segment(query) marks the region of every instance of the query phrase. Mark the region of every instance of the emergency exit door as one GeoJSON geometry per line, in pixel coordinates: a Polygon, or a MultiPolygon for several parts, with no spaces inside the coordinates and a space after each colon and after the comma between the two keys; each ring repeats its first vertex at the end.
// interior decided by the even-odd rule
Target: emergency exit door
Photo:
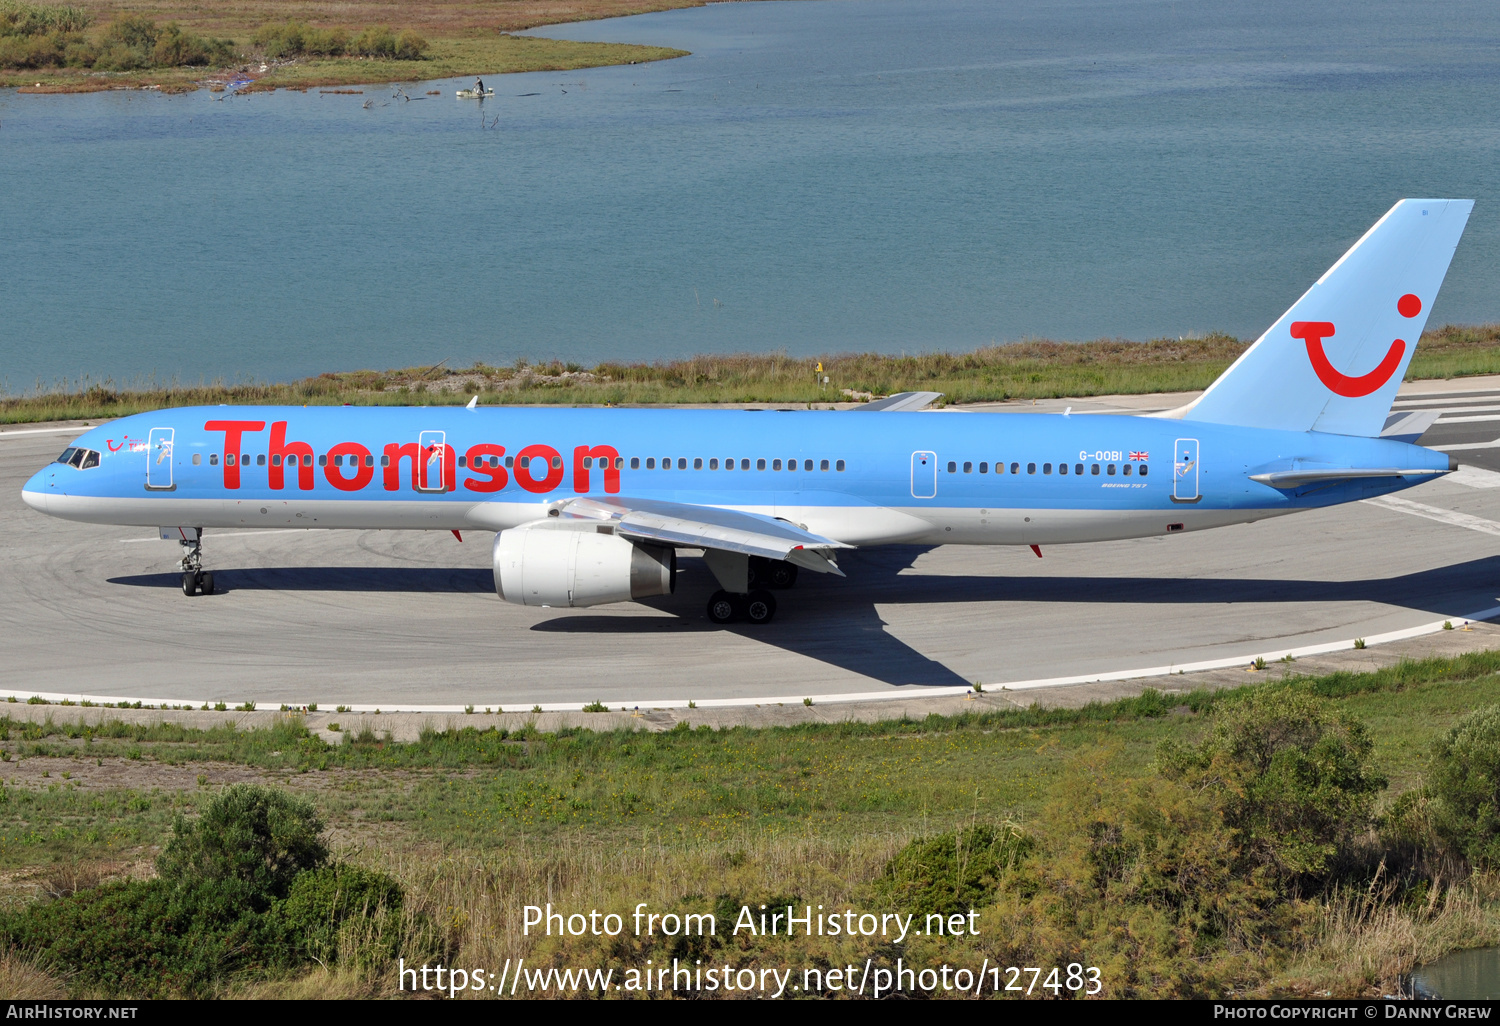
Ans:
{"type": "Polygon", "coordinates": [[[935,452],[925,451],[917,451],[912,454],[911,463],[911,495],[916,498],[932,498],[936,496],[937,458],[935,452]]]}

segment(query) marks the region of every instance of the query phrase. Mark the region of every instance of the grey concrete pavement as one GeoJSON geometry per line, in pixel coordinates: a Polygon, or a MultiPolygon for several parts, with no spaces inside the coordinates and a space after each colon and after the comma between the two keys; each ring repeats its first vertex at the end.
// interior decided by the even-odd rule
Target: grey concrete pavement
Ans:
{"type": "MultiPolygon", "coordinates": [[[[108,695],[194,702],[381,706],[385,710],[467,705],[515,708],[598,700],[612,705],[877,692],[916,699],[938,687],[1002,684],[1226,658],[1387,633],[1500,606],[1500,445],[1453,451],[1472,471],[1401,493],[1428,513],[1363,503],[1211,532],[1097,545],[1048,547],[1040,561],[1027,549],[901,548],[860,551],[843,560],[847,581],[805,575],[769,627],[711,625],[702,611],[714,583],[699,559],[685,558],[677,595],[642,604],[568,611],[516,608],[493,595],[487,536],[386,532],[208,532],[204,549],[220,593],[188,600],[177,587],[177,547],[140,530],[54,521],[23,507],[18,492],[26,477],[63,447],[67,433],[0,433],[0,692],[108,695]]],[[[1462,419],[1500,414],[1500,380],[1406,385],[1397,408],[1423,408],[1435,401],[1445,412],[1422,442],[1447,448],[1500,438],[1500,423],[1462,419]]],[[[1177,396],[1061,401],[1037,406],[1148,409],[1181,401],[1177,396]]]]}

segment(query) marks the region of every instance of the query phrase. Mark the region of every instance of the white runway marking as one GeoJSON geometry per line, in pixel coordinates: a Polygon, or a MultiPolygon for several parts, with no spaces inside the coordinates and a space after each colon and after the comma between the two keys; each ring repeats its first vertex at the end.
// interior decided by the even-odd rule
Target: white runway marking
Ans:
{"type": "Polygon", "coordinates": [[[1446,482],[1458,484],[1469,488],[1483,489],[1500,488],[1500,473],[1473,466],[1463,466],[1458,470],[1450,473],[1441,479],[1446,482]]]}
{"type": "Polygon", "coordinates": [[[1447,452],[1500,448],[1500,439],[1484,442],[1429,446],[1432,450],[1447,452]]]}
{"type": "Polygon", "coordinates": [[[1500,523],[1456,511],[1436,507],[1393,496],[1384,496],[1363,501],[1369,504],[1420,517],[1453,526],[1461,527],[1482,533],[1500,537],[1500,523]]]}
{"type": "Polygon", "coordinates": [[[92,429],[92,426],[77,426],[56,428],[30,429],[0,431],[0,440],[17,436],[65,433],[81,434],[92,429]]]}
{"type": "Polygon", "coordinates": [[[1441,424],[1461,424],[1500,421],[1500,415],[1464,416],[1448,416],[1445,410],[1436,423],[1441,424]]]}

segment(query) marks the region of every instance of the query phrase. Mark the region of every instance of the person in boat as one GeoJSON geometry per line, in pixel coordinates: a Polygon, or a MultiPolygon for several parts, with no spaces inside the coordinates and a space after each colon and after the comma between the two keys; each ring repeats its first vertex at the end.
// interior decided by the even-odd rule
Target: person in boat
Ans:
{"type": "Polygon", "coordinates": [[[476,78],[476,82],[474,87],[474,91],[477,95],[481,96],[485,95],[485,88],[482,79],[476,78]]]}

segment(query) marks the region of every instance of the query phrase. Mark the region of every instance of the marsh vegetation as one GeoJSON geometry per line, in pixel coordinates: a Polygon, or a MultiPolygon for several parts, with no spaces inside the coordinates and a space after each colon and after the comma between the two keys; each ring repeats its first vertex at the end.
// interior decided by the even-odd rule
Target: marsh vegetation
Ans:
{"type": "Polygon", "coordinates": [[[329,746],[290,715],[265,731],[195,730],[171,724],[69,723],[65,709],[44,722],[0,719],[9,782],[0,788],[0,861],[9,882],[0,985],[20,993],[359,996],[393,992],[393,953],[486,966],[525,956],[529,965],[627,966],[700,956],[744,966],[889,962],[1098,965],[1111,996],[1310,995],[1364,996],[1393,993],[1413,966],[1447,951],[1500,941],[1500,876],[1496,875],[1500,718],[1492,703],[1500,653],[1483,653],[1356,674],[1290,678],[1231,691],[1160,694],[1070,710],[1014,709],[951,718],[713,730],[686,722],[665,733],[500,730],[477,714],[403,745],[357,727],[329,746]],[[805,904],[912,912],[978,909],[979,936],[910,938],[898,949],[876,938],[705,937],[523,937],[518,909],[545,899],[560,907],[725,913],[745,904],[805,904]],[[112,945],[152,951],[182,967],[178,975],[112,977],[90,953],[112,945]],[[101,787],[89,775],[122,762],[162,786],[101,787]],[[191,949],[135,933],[164,916],[204,942],[191,949]],[[244,955],[215,961],[202,953],[233,934],[244,955]],[[264,829],[239,837],[246,808],[264,808],[264,829]],[[231,774],[276,796],[212,782],[231,774]]]}

